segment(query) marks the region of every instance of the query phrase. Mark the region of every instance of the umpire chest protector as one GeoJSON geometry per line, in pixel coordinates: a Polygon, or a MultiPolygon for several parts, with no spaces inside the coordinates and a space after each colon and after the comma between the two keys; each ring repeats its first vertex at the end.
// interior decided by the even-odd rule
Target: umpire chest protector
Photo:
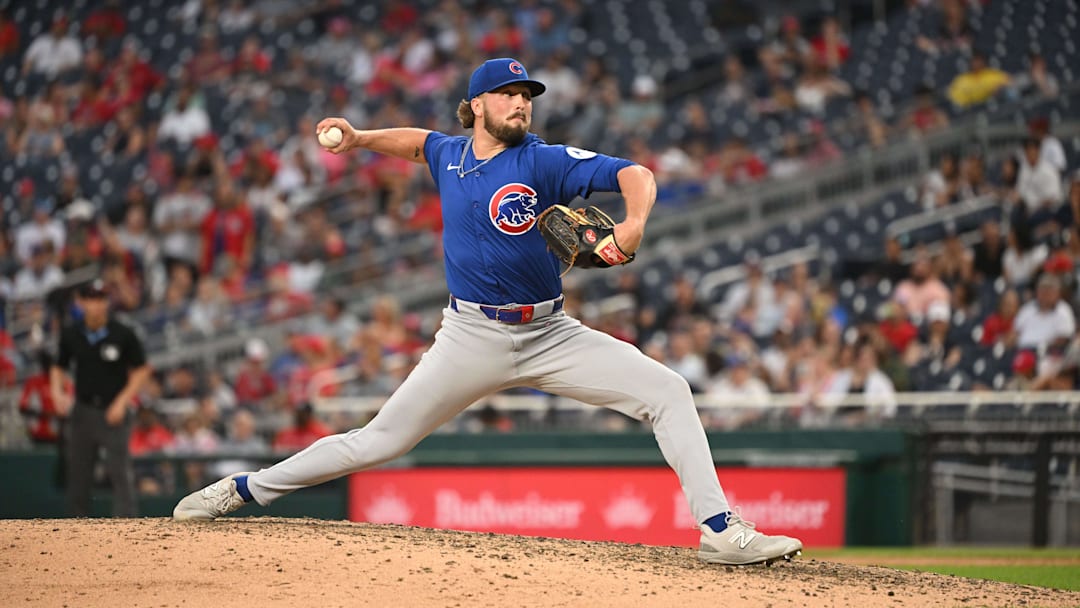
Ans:
{"type": "Polygon", "coordinates": [[[586,197],[593,191],[619,191],[617,173],[631,162],[572,147],[546,144],[534,134],[528,134],[522,144],[506,149],[489,159],[475,159],[470,138],[433,132],[426,139],[425,154],[429,168],[441,197],[444,226],[443,242],[448,286],[451,294],[464,300],[495,305],[526,304],[555,299],[561,294],[560,263],[536,228],[537,219],[543,211],[555,204],[565,204],[579,196],[586,197]]]}

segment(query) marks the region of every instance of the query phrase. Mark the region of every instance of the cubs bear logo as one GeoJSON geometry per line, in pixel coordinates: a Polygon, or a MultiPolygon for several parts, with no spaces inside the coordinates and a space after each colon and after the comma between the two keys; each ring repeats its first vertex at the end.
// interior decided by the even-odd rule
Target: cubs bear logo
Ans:
{"type": "Polygon", "coordinates": [[[523,66],[519,62],[513,61],[508,64],[508,69],[513,73],[518,75],[523,74],[524,70],[523,66]]]}
{"type": "Polygon", "coordinates": [[[502,186],[492,196],[489,203],[489,216],[494,226],[503,233],[516,236],[525,233],[535,224],[537,216],[536,208],[538,204],[537,192],[529,186],[521,183],[513,183],[502,186]]]}

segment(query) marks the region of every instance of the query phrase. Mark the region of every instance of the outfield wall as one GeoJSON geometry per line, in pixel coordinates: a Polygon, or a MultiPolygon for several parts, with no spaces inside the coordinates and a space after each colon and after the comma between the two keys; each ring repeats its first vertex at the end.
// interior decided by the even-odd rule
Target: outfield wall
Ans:
{"type": "MultiPolygon", "coordinates": [[[[692,544],[695,538],[674,475],[667,469],[651,433],[540,433],[493,435],[433,435],[393,464],[289,495],[257,514],[266,515],[386,521],[419,525],[660,544],[692,544]],[[579,516],[576,527],[554,518],[548,528],[506,525],[528,509],[544,509],[547,502],[579,516]]],[[[915,527],[912,507],[917,488],[915,461],[919,442],[913,434],[892,430],[870,431],[744,431],[709,435],[722,481],[736,500],[752,507],[743,514],[763,525],[782,522],[781,530],[811,537],[813,546],[911,544],[915,527]]],[[[6,489],[0,500],[0,518],[64,517],[63,492],[56,479],[58,463],[55,451],[0,452],[0,476],[6,489]]],[[[208,465],[224,457],[194,459],[165,457],[138,459],[139,468],[156,467],[170,475],[156,496],[140,496],[140,514],[164,517],[188,489],[183,481],[186,463],[202,461],[208,465]]],[[[95,493],[93,513],[104,517],[110,510],[107,487],[95,493]]]]}

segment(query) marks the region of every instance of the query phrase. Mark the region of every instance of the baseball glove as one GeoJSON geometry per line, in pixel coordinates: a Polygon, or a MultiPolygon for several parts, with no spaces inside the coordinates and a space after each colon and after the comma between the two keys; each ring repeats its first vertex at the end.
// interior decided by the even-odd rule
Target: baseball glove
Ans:
{"type": "Polygon", "coordinates": [[[570,267],[591,268],[603,268],[629,263],[635,258],[635,254],[626,254],[614,240],[614,222],[607,214],[593,206],[577,210],[561,205],[555,205],[542,212],[538,219],[538,230],[554,254],[567,265],[567,271],[570,267]]]}

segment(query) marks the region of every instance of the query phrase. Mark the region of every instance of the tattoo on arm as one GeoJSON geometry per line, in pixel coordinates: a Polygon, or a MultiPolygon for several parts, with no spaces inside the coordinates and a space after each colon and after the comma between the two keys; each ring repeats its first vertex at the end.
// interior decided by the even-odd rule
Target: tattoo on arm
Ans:
{"type": "Polygon", "coordinates": [[[415,147],[414,150],[414,158],[419,158],[420,154],[420,149],[419,147],[415,147]]]}

